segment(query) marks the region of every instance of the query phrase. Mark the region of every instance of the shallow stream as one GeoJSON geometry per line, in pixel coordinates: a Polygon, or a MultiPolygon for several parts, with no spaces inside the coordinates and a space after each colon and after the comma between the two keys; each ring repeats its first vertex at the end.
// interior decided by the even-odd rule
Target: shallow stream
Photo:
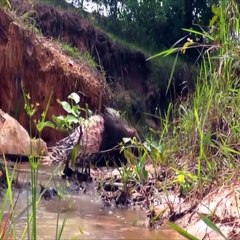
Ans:
{"type": "MultiPolygon", "coordinates": [[[[66,220],[61,239],[161,239],[180,239],[176,233],[168,229],[156,230],[150,230],[145,226],[146,215],[143,211],[137,210],[133,210],[105,207],[97,193],[93,191],[87,191],[86,193],[70,194],[64,194],[64,190],[62,196],[61,202],[56,196],[50,200],[42,199],[38,207],[37,220],[37,231],[38,239],[56,239],[56,234],[57,220],[59,216],[59,230],[64,219],[66,220]]],[[[18,217],[16,221],[17,237],[20,239],[27,224],[27,211],[25,210],[27,205],[27,199],[30,199],[30,193],[27,186],[29,181],[30,174],[25,172],[29,170],[27,164],[20,164],[17,168],[24,172],[19,173],[19,180],[21,187],[14,190],[15,200],[18,196],[16,207],[16,214],[18,217]]],[[[46,184],[50,177],[51,173],[51,169],[40,169],[39,176],[39,182],[42,184],[46,184]]],[[[66,186],[67,182],[62,180],[60,176],[56,176],[52,181],[61,192],[62,186],[66,186]]],[[[23,239],[28,239],[27,234],[23,239]]]]}

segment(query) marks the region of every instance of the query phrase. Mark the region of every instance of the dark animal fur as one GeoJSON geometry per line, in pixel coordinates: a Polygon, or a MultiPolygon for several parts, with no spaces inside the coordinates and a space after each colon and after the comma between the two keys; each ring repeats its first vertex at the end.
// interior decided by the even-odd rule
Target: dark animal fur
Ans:
{"type": "MultiPolygon", "coordinates": [[[[24,155],[10,154],[5,154],[4,157],[5,155],[6,159],[14,162],[27,162],[29,161],[29,157],[24,155]]],[[[0,153],[0,158],[3,157],[2,153],[1,155],[0,153]]]]}
{"type": "Polygon", "coordinates": [[[103,138],[102,142],[100,146],[100,152],[94,160],[93,163],[98,166],[102,166],[107,164],[109,166],[117,165],[118,166],[122,165],[127,163],[127,161],[124,157],[124,155],[120,150],[118,146],[118,144],[122,142],[123,138],[129,138],[134,137],[133,131],[129,131],[130,129],[127,125],[122,119],[119,119],[114,116],[107,114],[108,115],[104,115],[104,129],[103,138]]]}

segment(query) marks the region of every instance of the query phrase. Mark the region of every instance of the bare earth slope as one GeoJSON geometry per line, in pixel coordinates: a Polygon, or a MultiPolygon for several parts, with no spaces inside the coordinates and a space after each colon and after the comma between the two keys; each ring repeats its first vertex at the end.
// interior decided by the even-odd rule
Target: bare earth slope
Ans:
{"type": "MultiPolygon", "coordinates": [[[[112,90],[115,91],[114,100],[125,101],[121,103],[125,106],[127,101],[134,102],[135,107],[140,111],[140,105],[144,106],[148,104],[149,99],[152,89],[151,90],[152,67],[150,62],[146,60],[146,56],[141,51],[131,48],[124,44],[124,45],[113,39],[107,34],[88,20],[82,17],[80,13],[70,10],[67,11],[60,8],[47,5],[41,2],[41,4],[34,1],[22,0],[13,0],[12,3],[20,15],[30,14],[30,20],[41,32],[44,36],[60,40],[60,41],[68,43],[82,51],[88,51],[94,59],[95,61],[105,73],[106,79],[112,90]],[[135,100],[141,96],[138,102],[135,100]]],[[[116,106],[121,108],[123,107],[118,105],[116,106]]],[[[131,114],[135,114],[134,110],[131,114]]]]}
{"type": "MultiPolygon", "coordinates": [[[[61,49],[56,46],[56,43],[38,35],[26,28],[14,17],[0,9],[0,85],[1,89],[0,100],[0,108],[14,117],[28,130],[28,119],[24,111],[24,102],[22,88],[24,88],[26,93],[30,93],[32,103],[40,103],[38,113],[35,117],[39,117],[46,106],[51,92],[53,92],[52,99],[48,114],[49,118],[54,114],[60,114],[62,110],[56,100],[59,99],[66,99],[69,94],[74,91],[80,91],[84,94],[81,99],[82,103],[88,103],[94,109],[98,109],[100,101],[103,105],[108,105],[111,97],[111,92],[105,81],[104,76],[94,70],[85,63],[77,62],[62,53],[61,49]]],[[[47,140],[55,140],[60,137],[50,130],[45,132],[43,137],[47,140]]]]}

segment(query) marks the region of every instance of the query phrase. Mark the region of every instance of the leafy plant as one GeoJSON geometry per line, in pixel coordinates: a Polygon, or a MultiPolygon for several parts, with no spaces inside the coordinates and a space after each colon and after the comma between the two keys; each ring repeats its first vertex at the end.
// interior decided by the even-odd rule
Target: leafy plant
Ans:
{"type": "Polygon", "coordinates": [[[195,175],[190,172],[184,171],[182,170],[174,169],[175,173],[176,173],[175,180],[173,182],[178,184],[181,188],[181,193],[186,196],[193,188],[195,184],[196,184],[198,179],[196,175],[195,175]]]}
{"type": "Polygon", "coordinates": [[[149,155],[148,150],[145,146],[145,145],[141,143],[135,138],[131,139],[132,138],[123,138],[123,142],[120,145],[121,150],[119,151],[123,152],[125,158],[132,168],[132,170],[135,175],[136,180],[141,182],[145,182],[146,181],[148,177],[148,173],[145,168],[146,162],[146,160],[149,155]]]}
{"type": "Polygon", "coordinates": [[[132,168],[132,167],[127,166],[123,165],[121,169],[119,170],[121,178],[121,179],[123,186],[123,192],[126,194],[128,191],[128,187],[129,181],[134,179],[134,174],[132,168]]]}
{"type": "MultiPolygon", "coordinates": [[[[70,103],[66,101],[60,101],[58,98],[58,103],[60,104],[67,114],[66,116],[61,115],[59,116],[52,116],[54,122],[57,128],[65,130],[70,131],[76,127],[79,123],[81,126],[85,120],[86,119],[81,116],[82,113],[84,113],[86,118],[90,117],[93,113],[92,112],[88,107],[86,104],[86,108],[84,108],[80,107],[80,97],[77,93],[73,92],[67,97],[70,101],[70,103]]],[[[71,153],[71,159],[73,164],[73,166],[75,162],[80,150],[80,145],[75,145],[71,153]]]]}
{"type": "Polygon", "coordinates": [[[68,97],[69,100],[70,98],[70,103],[66,102],[68,101],[63,101],[57,100],[58,102],[67,113],[66,117],[62,115],[58,116],[53,115],[53,120],[57,127],[61,129],[69,130],[73,129],[76,125],[80,123],[85,119],[81,117],[81,113],[84,112],[86,116],[87,117],[92,115],[91,109],[90,111],[86,105],[86,109],[79,106],[80,102],[80,97],[77,93],[73,92],[68,97]]]}
{"type": "Polygon", "coordinates": [[[145,152],[144,153],[140,155],[139,160],[135,167],[135,171],[138,181],[142,182],[146,182],[146,181],[148,178],[148,172],[145,168],[146,161],[146,157],[148,154],[149,153],[145,152]]]}
{"type": "MultiPolygon", "coordinates": [[[[32,214],[28,220],[32,222],[32,231],[31,238],[36,239],[37,239],[37,197],[38,191],[37,193],[38,181],[38,172],[40,160],[40,140],[42,132],[46,127],[54,127],[54,126],[50,121],[46,121],[46,118],[48,110],[50,105],[52,94],[51,92],[45,111],[41,114],[41,119],[39,120],[34,120],[35,125],[36,123],[36,128],[38,131],[39,136],[38,155],[33,155],[33,150],[32,141],[30,141],[30,147],[29,162],[31,169],[31,186],[32,200],[31,204],[32,208],[32,214]]],[[[30,138],[32,138],[32,122],[34,114],[36,113],[38,108],[39,104],[32,104],[30,95],[25,93],[24,88],[23,90],[25,103],[24,107],[26,112],[29,117],[29,122],[30,138]]],[[[30,228],[27,229],[30,230],[30,228]]]]}

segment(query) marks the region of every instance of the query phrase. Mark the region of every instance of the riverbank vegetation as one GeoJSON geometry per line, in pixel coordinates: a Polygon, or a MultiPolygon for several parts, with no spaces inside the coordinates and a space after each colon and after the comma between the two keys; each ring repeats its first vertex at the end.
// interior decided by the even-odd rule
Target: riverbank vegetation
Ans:
{"type": "MultiPolygon", "coordinates": [[[[158,122],[157,127],[144,132],[144,139],[141,143],[135,139],[123,139],[129,143],[128,147],[121,145],[123,153],[129,164],[119,169],[117,177],[98,178],[99,191],[106,203],[118,206],[130,206],[139,203],[140,207],[148,210],[150,227],[155,228],[180,218],[182,212],[178,213],[176,207],[169,199],[167,203],[168,209],[155,210],[161,205],[154,203],[163,196],[168,199],[173,194],[183,200],[187,212],[195,210],[200,202],[210,193],[222,185],[234,188],[239,179],[240,149],[240,120],[239,63],[240,53],[239,48],[240,16],[238,3],[233,0],[223,1],[210,1],[207,5],[207,13],[211,8],[212,15],[208,29],[198,28],[197,30],[188,25],[183,30],[188,36],[169,49],[152,56],[147,60],[160,59],[173,54],[176,60],[174,63],[168,79],[168,83],[165,87],[166,94],[171,84],[172,78],[177,65],[178,57],[194,50],[199,53],[199,67],[194,86],[193,91],[176,98],[174,102],[169,104],[165,113],[156,114],[155,118],[158,122]],[[133,154],[131,147],[137,148],[138,154],[133,154]]],[[[10,175],[5,163],[5,174],[7,188],[1,208],[0,217],[1,223],[5,213],[6,201],[10,203],[9,217],[13,223],[12,227],[4,224],[4,230],[0,230],[0,237],[5,238],[11,234],[16,238],[14,231],[14,207],[12,187],[13,175],[10,175]]],[[[39,161],[29,157],[32,173],[32,198],[29,204],[32,208],[33,215],[29,214],[28,226],[32,221],[32,238],[37,239],[37,228],[36,211],[38,199],[37,187],[38,167],[39,161]]],[[[223,236],[216,224],[225,222],[225,224],[238,220],[232,218],[222,219],[213,212],[201,217],[208,226],[223,236]]],[[[42,120],[37,123],[40,134],[45,126],[51,126],[50,122],[45,122],[46,113],[44,112],[42,120]]],[[[30,118],[35,110],[31,104],[25,99],[27,112],[30,118]]],[[[171,225],[189,239],[197,239],[175,225],[171,225]]],[[[132,27],[137,28],[133,24],[125,26],[125,35],[130,34],[132,27]]],[[[56,234],[56,239],[61,239],[62,227],[56,234]]],[[[151,49],[156,49],[156,43],[161,40],[155,38],[151,49]]],[[[198,10],[196,5],[188,11],[198,10]]],[[[118,14],[113,10],[111,17],[118,14]]],[[[69,46],[65,47],[65,51],[69,51],[69,46]]],[[[179,7],[181,1],[175,5],[179,7]]],[[[151,41],[151,34],[147,40],[151,41]]],[[[176,40],[176,35],[172,39],[176,40]]],[[[143,19],[151,19],[147,17],[143,19]]]]}

